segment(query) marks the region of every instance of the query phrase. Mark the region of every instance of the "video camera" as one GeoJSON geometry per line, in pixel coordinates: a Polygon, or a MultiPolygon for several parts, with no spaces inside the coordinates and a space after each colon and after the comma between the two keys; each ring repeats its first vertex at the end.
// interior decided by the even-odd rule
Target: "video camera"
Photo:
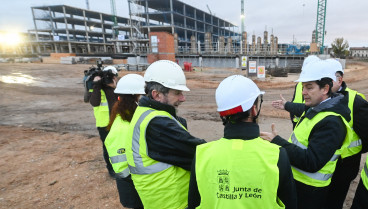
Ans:
{"type": "Polygon", "coordinates": [[[88,94],[89,90],[93,88],[93,81],[96,76],[100,76],[102,84],[105,85],[112,83],[113,81],[114,76],[116,76],[111,69],[107,70],[103,70],[103,61],[101,60],[97,60],[96,62],[96,66],[98,67],[92,66],[89,70],[85,70],[84,72],[84,76],[83,81],[85,89],[85,96],[84,101],[86,102],[90,101],[89,100],[88,94]]]}

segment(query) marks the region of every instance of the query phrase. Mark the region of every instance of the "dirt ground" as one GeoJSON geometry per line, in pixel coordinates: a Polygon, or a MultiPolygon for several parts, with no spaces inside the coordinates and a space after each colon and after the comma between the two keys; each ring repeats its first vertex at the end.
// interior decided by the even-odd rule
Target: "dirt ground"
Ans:
{"type": "MultiPolygon", "coordinates": [[[[101,143],[96,129],[91,104],[83,102],[83,71],[89,68],[89,65],[28,64],[8,64],[0,63],[0,159],[0,208],[121,208],[114,180],[109,177],[103,161],[101,143]]],[[[219,82],[229,75],[245,73],[235,69],[213,69],[204,69],[186,73],[189,87],[191,91],[186,93],[186,101],[180,108],[179,114],[187,119],[190,133],[195,136],[211,141],[222,137],[223,127],[216,110],[214,94],[219,82]]],[[[266,91],[261,113],[260,122],[261,131],[270,131],[271,123],[275,123],[280,135],[287,138],[291,132],[292,126],[285,111],[278,110],[271,108],[271,101],[278,99],[281,93],[287,100],[291,99],[298,74],[290,74],[285,78],[278,78],[268,77],[264,80],[255,80],[262,90],[266,91]]],[[[350,87],[368,95],[368,63],[350,62],[345,73],[345,79],[350,87]]],[[[351,203],[359,177],[352,185],[344,208],[350,208],[351,203]]],[[[118,76],[122,76],[130,72],[121,71],[118,76]]]]}

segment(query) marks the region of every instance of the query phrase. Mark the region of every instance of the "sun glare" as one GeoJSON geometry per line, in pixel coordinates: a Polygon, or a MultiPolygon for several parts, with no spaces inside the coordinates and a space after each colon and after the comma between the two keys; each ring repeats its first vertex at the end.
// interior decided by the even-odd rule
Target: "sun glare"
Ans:
{"type": "Polygon", "coordinates": [[[22,39],[19,33],[13,32],[7,32],[5,33],[0,33],[0,44],[2,44],[10,46],[15,46],[21,43],[22,41],[22,39]]]}

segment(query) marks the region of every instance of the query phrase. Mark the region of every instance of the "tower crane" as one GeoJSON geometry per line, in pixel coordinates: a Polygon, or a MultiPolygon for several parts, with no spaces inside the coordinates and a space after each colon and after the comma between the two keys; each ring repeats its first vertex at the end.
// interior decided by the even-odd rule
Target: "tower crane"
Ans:
{"type": "Polygon", "coordinates": [[[243,34],[245,28],[244,25],[245,14],[244,13],[244,0],[241,0],[241,33],[243,34]]]}
{"type": "Polygon", "coordinates": [[[317,45],[320,49],[320,53],[324,54],[324,42],[325,28],[326,14],[326,10],[327,0],[318,0],[317,15],[316,28],[315,33],[315,37],[317,45]]]}
{"type": "Polygon", "coordinates": [[[112,20],[113,24],[114,23],[112,28],[114,39],[118,34],[119,32],[117,28],[116,27],[118,26],[117,21],[116,7],[115,0],[110,0],[111,11],[112,17],[113,15],[112,20]]]}

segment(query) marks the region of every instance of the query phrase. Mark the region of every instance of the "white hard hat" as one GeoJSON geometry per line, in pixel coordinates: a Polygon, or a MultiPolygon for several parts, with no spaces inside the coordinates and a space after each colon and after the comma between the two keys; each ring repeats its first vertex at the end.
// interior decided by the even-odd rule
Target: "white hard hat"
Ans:
{"type": "Polygon", "coordinates": [[[244,112],[250,109],[259,95],[266,93],[261,91],[260,91],[256,84],[251,80],[241,75],[234,75],[228,77],[221,82],[216,90],[216,94],[215,95],[216,99],[217,109],[221,116],[231,115],[240,112],[244,112]]]}
{"type": "Polygon", "coordinates": [[[113,66],[108,66],[104,68],[103,67],[103,71],[106,71],[111,70],[112,73],[116,75],[118,75],[118,73],[117,69],[113,66]]]}
{"type": "Polygon", "coordinates": [[[145,84],[144,80],[142,76],[137,74],[128,74],[124,76],[123,76],[118,82],[116,87],[114,91],[114,93],[119,94],[145,94],[144,88],[145,84]]]}
{"type": "Polygon", "coordinates": [[[302,68],[302,72],[305,68],[305,66],[313,62],[321,60],[315,55],[312,55],[308,56],[308,57],[304,59],[302,68]]]}
{"type": "Polygon", "coordinates": [[[298,80],[294,81],[297,82],[305,82],[321,80],[321,79],[326,77],[336,81],[335,70],[334,72],[333,67],[331,63],[324,60],[320,60],[318,61],[312,62],[305,66],[305,70],[302,71],[300,75],[298,80]]]}
{"type": "Polygon", "coordinates": [[[326,61],[331,63],[335,71],[336,72],[340,71],[340,72],[344,73],[344,70],[341,64],[338,60],[334,59],[327,59],[326,61]]]}
{"type": "Polygon", "coordinates": [[[144,75],[144,80],[147,82],[155,82],[159,83],[168,88],[177,90],[186,91],[191,91],[187,88],[186,83],[186,79],[184,73],[182,69],[177,63],[167,60],[160,60],[151,64],[147,69],[144,75]]]}

